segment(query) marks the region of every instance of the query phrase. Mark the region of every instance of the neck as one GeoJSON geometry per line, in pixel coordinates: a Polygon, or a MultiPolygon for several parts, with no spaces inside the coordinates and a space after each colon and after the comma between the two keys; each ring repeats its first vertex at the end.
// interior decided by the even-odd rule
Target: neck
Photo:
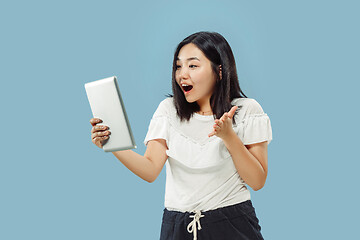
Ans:
{"type": "Polygon", "coordinates": [[[196,113],[203,115],[211,115],[213,114],[212,111],[210,104],[210,97],[206,97],[208,98],[199,99],[197,102],[200,107],[200,110],[196,113]]]}
{"type": "Polygon", "coordinates": [[[203,115],[212,115],[212,111],[211,110],[209,111],[199,111],[196,113],[203,115]]]}

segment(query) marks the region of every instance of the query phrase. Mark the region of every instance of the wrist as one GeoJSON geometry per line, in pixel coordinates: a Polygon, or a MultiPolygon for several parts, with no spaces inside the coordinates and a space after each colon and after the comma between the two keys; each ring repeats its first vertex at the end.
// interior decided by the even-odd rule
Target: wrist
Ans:
{"type": "Polygon", "coordinates": [[[237,136],[236,132],[232,129],[231,130],[223,139],[223,140],[225,143],[233,141],[234,138],[237,138],[237,136]]]}

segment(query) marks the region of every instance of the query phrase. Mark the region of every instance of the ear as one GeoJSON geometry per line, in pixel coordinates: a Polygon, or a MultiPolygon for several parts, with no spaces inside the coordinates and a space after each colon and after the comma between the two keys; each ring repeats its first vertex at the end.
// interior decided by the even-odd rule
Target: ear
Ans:
{"type": "Polygon", "coordinates": [[[222,67],[223,66],[219,65],[219,71],[220,81],[222,78],[222,67]]]}

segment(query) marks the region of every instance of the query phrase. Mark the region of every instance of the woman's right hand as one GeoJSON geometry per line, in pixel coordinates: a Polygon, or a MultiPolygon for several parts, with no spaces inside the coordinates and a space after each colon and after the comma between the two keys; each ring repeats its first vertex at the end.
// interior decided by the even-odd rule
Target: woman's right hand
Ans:
{"type": "Polygon", "coordinates": [[[93,143],[100,148],[102,148],[104,144],[105,143],[107,142],[110,136],[109,135],[111,134],[109,130],[108,132],[109,127],[104,125],[102,126],[95,125],[102,122],[102,120],[98,118],[93,118],[89,120],[92,126],[93,126],[91,130],[91,138],[93,143]]]}

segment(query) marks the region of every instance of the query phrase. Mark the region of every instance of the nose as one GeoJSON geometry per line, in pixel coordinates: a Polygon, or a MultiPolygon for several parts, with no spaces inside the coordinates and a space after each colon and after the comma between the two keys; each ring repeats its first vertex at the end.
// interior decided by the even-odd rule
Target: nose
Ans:
{"type": "Polygon", "coordinates": [[[187,79],[189,77],[188,74],[188,69],[186,68],[181,68],[179,72],[179,78],[182,79],[187,79]]]}

